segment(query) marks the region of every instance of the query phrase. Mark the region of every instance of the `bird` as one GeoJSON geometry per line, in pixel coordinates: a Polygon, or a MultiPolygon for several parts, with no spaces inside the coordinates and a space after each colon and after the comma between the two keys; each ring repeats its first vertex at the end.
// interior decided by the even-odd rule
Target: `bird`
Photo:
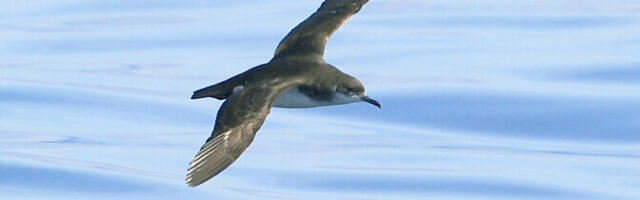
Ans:
{"type": "Polygon", "coordinates": [[[353,103],[358,102],[366,102],[381,109],[380,103],[366,95],[364,86],[359,80],[341,71],[324,60],[325,47],[331,35],[354,14],[358,13],[369,0],[325,0],[314,13],[291,30],[279,43],[271,60],[267,63],[256,66],[248,70],[216,84],[194,91],[191,99],[210,97],[220,100],[225,100],[219,108],[212,133],[190,163],[187,174],[186,183],[189,187],[195,187],[209,180],[224,170],[236,160],[252,142],[256,133],[260,129],[272,107],[293,108],[305,108],[353,103]]]}

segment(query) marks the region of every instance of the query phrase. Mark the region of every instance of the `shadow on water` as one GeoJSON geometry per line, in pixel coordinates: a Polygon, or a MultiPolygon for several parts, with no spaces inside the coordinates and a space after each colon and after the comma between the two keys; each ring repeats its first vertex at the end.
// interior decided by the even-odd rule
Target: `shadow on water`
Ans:
{"type": "Polygon", "coordinates": [[[565,77],[559,77],[562,78],[569,78],[574,80],[583,81],[610,82],[624,83],[627,84],[632,83],[636,83],[640,81],[640,64],[629,64],[625,65],[602,66],[597,68],[584,69],[580,69],[569,72],[564,73],[565,77]]]}
{"type": "MultiPolygon", "coordinates": [[[[145,100],[141,98],[129,98],[121,96],[102,93],[91,92],[81,89],[63,89],[48,87],[0,87],[0,102],[4,103],[0,107],[6,107],[10,110],[15,109],[17,105],[29,107],[40,106],[49,109],[56,109],[62,111],[58,113],[54,112],[22,113],[18,115],[33,115],[37,118],[42,118],[41,114],[47,114],[62,115],[80,112],[87,112],[96,117],[105,117],[109,118],[117,116],[139,120],[158,120],[168,122],[175,122],[195,124],[206,124],[210,123],[208,119],[211,115],[204,113],[193,112],[193,108],[168,103],[164,103],[151,100],[145,100]]],[[[56,116],[51,116],[51,120],[56,120],[56,116]]],[[[85,116],[88,122],[93,120],[88,120],[90,116],[85,116]]]]}
{"type": "Polygon", "coordinates": [[[276,186],[281,189],[312,192],[317,191],[340,194],[362,194],[366,196],[375,196],[379,194],[390,195],[405,195],[426,197],[431,196],[463,196],[488,197],[524,198],[581,199],[591,199],[601,196],[600,194],[592,194],[587,191],[582,191],[550,185],[541,185],[525,182],[519,182],[515,179],[511,180],[502,180],[498,178],[490,180],[479,177],[445,177],[416,175],[400,172],[393,174],[387,172],[373,173],[354,172],[348,173],[333,171],[298,171],[294,173],[278,170],[255,170],[243,169],[244,173],[252,175],[251,179],[269,181],[269,187],[276,186]]]}
{"type": "Polygon", "coordinates": [[[115,193],[142,192],[154,190],[154,188],[143,184],[127,181],[121,178],[115,178],[108,176],[69,170],[30,166],[8,165],[0,164],[0,185],[15,187],[27,187],[32,189],[57,191],[93,193],[115,193]]]}
{"type": "Polygon", "coordinates": [[[362,177],[344,176],[337,178],[324,178],[300,184],[311,187],[308,189],[348,192],[400,193],[447,194],[451,195],[502,196],[515,197],[560,198],[584,198],[589,195],[579,191],[571,192],[566,189],[532,185],[525,183],[493,182],[479,180],[475,181],[466,179],[450,179],[442,178],[424,177],[389,175],[371,175],[362,177]]]}

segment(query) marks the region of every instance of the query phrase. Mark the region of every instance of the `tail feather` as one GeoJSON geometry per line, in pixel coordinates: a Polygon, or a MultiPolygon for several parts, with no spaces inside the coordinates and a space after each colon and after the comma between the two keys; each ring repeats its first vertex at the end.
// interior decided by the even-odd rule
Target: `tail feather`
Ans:
{"type": "Polygon", "coordinates": [[[250,73],[266,65],[267,64],[263,64],[252,68],[244,72],[234,76],[226,80],[221,82],[195,91],[191,97],[191,99],[196,99],[208,97],[212,97],[221,100],[228,98],[233,92],[234,88],[240,85],[244,85],[246,80],[250,73]]]}
{"type": "Polygon", "coordinates": [[[230,95],[231,95],[233,91],[233,87],[226,87],[226,84],[222,84],[225,82],[221,83],[220,83],[213,85],[194,91],[192,97],[191,95],[191,99],[196,99],[208,97],[212,97],[221,100],[225,99],[230,95]]]}

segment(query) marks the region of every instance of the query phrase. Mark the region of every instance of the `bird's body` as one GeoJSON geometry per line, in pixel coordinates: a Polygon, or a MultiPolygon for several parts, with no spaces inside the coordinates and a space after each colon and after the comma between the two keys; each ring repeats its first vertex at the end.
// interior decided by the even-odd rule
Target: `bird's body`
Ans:
{"type": "Polygon", "coordinates": [[[226,99],[218,112],[215,125],[212,134],[191,163],[187,177],[187,184],[193,187],[203,183],[229,166],[249,145],[270,111],[271,107],[300,108],[323,106],[360,102],[367,102],[380,107],[379,103],[364,94],[364,87],[357,79],[341,71],[323,60],[324,48],[330,35],[353,14],[357,13],[368,0],[326,0],[315,13],[296,27],[281,41],[276,50],[274,57],[268,63],[257,66],[217,84],[195,91],[191,99],[207,97],[213,97],[219,99],[226,99]]]}

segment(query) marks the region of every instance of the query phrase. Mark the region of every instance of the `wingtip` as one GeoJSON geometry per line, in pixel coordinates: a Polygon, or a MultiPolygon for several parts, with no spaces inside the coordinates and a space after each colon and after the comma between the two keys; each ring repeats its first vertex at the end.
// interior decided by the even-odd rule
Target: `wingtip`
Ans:
{"type": "Polygon", "coordinates": [[[195,184],[188,182],[186,182],[187,187],[192,188],[194,188],[198,186],[200,184],[195,184]]]}
{"type": "Polygon", "coordinates": [[[200,185],[201,184],[203,183],[201,182],[199,183],[194,181],[193,177],[190,176],[190,174],[188,174],[186,179],[185,180],[185,184],[190,188],[194,188],[200,185]]]}
{"type": "Polygon", "coordinates": [[[321,4],[321,9],[324,8],[334,9],[338,8],[351,13],[354,14],[359,12],[363,6],[365,4],[369,2],[369,0],[326,0],[321,4]]]}

